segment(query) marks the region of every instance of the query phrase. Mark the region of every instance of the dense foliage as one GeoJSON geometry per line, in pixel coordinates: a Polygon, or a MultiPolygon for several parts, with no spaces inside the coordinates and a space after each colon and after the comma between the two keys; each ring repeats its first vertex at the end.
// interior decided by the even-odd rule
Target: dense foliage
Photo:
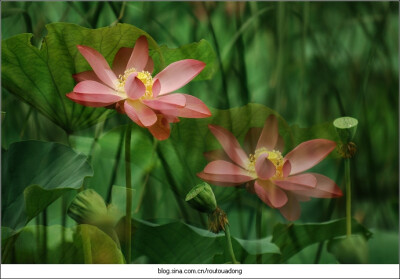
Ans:
{"type": "MultiPolygon", "coordinates": [[[[212,117],[201,119],[183,119],[173,124],[170,138],[164,142],[153,139],[147,130],[133,125],[131,151],[132,182],[133,188],[132,263],[225,263],[231,261],[222,236],[207,231],[207,216],[191,208],[184,200],[188,191],[201,181],[196,175],[208,163],[202,153],[221,147],[208,128],[208,124],[223,126],[231,131],[242,143],[249,127],[262,127],[266,118],[272,113],[278,116],[280,135],[285,139],[285,154],[304,140],[322,138],[339,141],[332,123],[337,117],[349,115],[359,120],[356,137],[357,153],[351,160],[353,232],[368,239],[368,263],[398,263],[398,150],[398,49],[398,2],[303,2],[32,2],[2,2],[2,260],[7,263],[125,263],[126,251],[122,237],[115,243],[112,236],[95,226],[78,224],[66,214],[68,206],[80,189],[94,189],[122,218],[125,210],[124,134],[130,119],[109,109],[87,107],[74,103],[65,97],[75,86],[72,74],[91,69],[76,48],[77,43],[95,47],[111,64],[119,47],[133,47],[139,35],[147,35],[156,73],[173,62],[188,58],[201,60],[207,65],[200,75],[181,90],[201,99],[211,109],[212,117]],[[92,250],[92,259],[87,260],[87,244],[92,250]]],[[[345,199],[314,199],[302,205],[302,216],[293,225],[243,188],[212,186],[218,205],[228,214],[234,251],[240,263],[335,263],[337,259],[323,245],[333,238],[345,235],[345,199]]],[[[344,163],[335,151],[312,170],[332,178],[344,190],[344,163]]],[[[116,227],[124,226],[123,217],[116,227]]]]}

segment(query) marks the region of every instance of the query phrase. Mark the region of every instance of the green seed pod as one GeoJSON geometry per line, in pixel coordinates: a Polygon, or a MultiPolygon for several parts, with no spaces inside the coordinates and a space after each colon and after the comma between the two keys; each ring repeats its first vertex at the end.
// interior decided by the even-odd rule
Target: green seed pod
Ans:
{"type": "Polygon", "coordinates": [[[202,212],[208,213],[212,213],[216,210],[217,206],[216,200],[214,194],[210,185],[204,182],[192,188],[187,195],[185,201],[186,201],[194,208],[202,212]]]}
{"type": "Polygon", "coordinates": [[[368,252],[367,241],[363,236],[354,234],[348,237],[344,237],[331,240],[328,244],[327,249],[330,253],[334,255],[338,261],[343,264],[364,264],[368,262],[368,252]]]}
{"type": "Polygon", "coordinates": [[[346,144],[352,141],[356,132],[358,123],[358,120],[354,118],[350,117],[342,117],[335,119],[333,123],[334,127],[335,127],[341,142],[344,144],[346,144]]]}
{"type": "Polygon", "coordinates": [[[97,193],[91,189],[87,189],[77,194],[68,209],[68,215],[73,219],[79,224],[89,224],[98,226],[111,224],[112,220],[108,214],[108,210],[105,202],[103,198],[97,193]]]}

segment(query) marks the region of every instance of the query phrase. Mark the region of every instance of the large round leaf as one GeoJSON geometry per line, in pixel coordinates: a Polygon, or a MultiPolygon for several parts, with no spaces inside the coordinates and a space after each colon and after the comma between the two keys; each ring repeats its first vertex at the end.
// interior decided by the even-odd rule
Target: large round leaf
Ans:
{"type": "MultiPolygon", "coordinates": [[[[286,262],[291,257],[302,250],[306,247],[312,244],[333,239],[333,238],[346,235],[346,219],[338,219],[336,220],[320,223],[296,224],[279,224],[274,227],[272,242],[276,244],[280,249],[282,254],[281,263],[286,262]]],[[[353,218],[351,223],[353,234],[359,234],[368,239],[372,236],[372,233],[366,228],[354,219],[353,218]]]]}
{"type": "Polygon", "coordinates": [[[80,188],[85,177],[92,176],[93,172],[87,161],[87,157],[74,151],[70,148],[64,145],[55,143],[35,141],[25,141],[12,144],[8,150],[2,154],[2,225],[15,229],[18,229],[22,227],[51,203],[67,191],[80,188]]]}
{"type": "MultiPolygon", "coordinates": [[[[188,264],[225,263],[231,260],[227,249],[226,240],[224,233],[215,234],[209,231],[198,228],[187,224],[181,221],[172,222],[160,225],[137,219],[132,219],[132,256],[134,259],[142,255],[147,256],[151,263],[164,264],[188,264]]],[[[271,237],[257,241],[250,241],[239,239],[232,237],[232,242],[235,252],[243,261],[247,263],[249,259],[253,259],[258,254],[263,254],[269,259],[278,257],[280,253],[279,249],[275,244],[271,243],[271,237]]],[[[123,218],[119,225],[123,228],[123,218]]]]}
{"type": "Polygon", "coordinates": [[[206,66],[201,72],[194,80],[206,80],[211,78],[216,71],[217,67],[216,62],[216,57],[213,49],[208,41],[203,39],[198,42],[196,42],[184,45],[178,48],[173,48],[171,49],[164,45],[160,46],[160,51],[154,54],[155,66],[155,70],[158,71],[170,64],[177,61],[190,58],[199,60],[204,62],[206,66]],[[163,63],[159,65],[157,64],[162,61],[163,63]]]}

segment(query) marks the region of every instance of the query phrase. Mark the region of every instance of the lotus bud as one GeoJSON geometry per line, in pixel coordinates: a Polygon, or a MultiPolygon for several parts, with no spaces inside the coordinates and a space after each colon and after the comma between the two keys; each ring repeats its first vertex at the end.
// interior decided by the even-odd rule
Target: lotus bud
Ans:
{"type": "Polygon", "coordinates": [[[111,217],[109,216],[107,207],[105,202],[103,198],[97,193],[91,189],[87,189],[79,193],[78,193],[70,205],[68,209],[68,215],[73,219],[79,224],[89,224],[97,226],[112,225],[113,222],[111,217]]]}
{"type": "Polygon", "coordinates": [[[185,201],[186,201],[194,208],[202,212],[209,213],[209,214],[215,211],[217,207],[217,205],[216,200],[214,194],[210,185],[204,182],[192,188],[187,195],[185,201]]]}

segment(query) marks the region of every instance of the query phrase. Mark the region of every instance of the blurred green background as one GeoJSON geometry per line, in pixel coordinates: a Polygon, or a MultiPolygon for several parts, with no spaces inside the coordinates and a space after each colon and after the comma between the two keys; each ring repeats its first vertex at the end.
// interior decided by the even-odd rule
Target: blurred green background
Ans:
{"type": "MultiPolygon", "coordinates": [[[[353,212],[356,219],[377,234],[370,242],[379,250],[398,245],[399,211],[399,161],[398,114],[399,70],[398,44],[399,2],[173,2],[6,2],[2,1],[2,40],[21,33],[34,33],[33,44],[39,47],[46,32],[45,24],[56,22],[70,22],[89,28],[107,27],[118,22],[135,25],[150,34],[158,44],[172,48],[204,39],[211,43],[216,53],[218,69],[211,80],[192,82],[181,91],[200,97],[208,106],[220,109],[238,107],[251,103],[258,103],[274,109],[291,125],[310,127],[333,121],[337,117],[348,115],[359,119],[359,124],[355,140],[358,151],[352,162],[353,188],[353,212]]],[[[6,114],[2,123],[2,148],[6,149],[15,141],[34,139],[67,143],[67,136],[63,130],[2,88],[2,109],[6,114]]],[[[256,210],[260,202],[255,196],[244,194],[221,204],[230,216],[233,235],[247,239],[256,237],[255,226],[256,210]]],[[[332,201],[319,199],[303,205],[301,221],[318,222],[344,216],[344,199],[332,201]]],[[[154,201],[138,213],[137,217],[149,220],[159,218],[182,219],[191,224],[204,227],[206,219],[198,220],[180,215],[175,200],[171,198],[169,203],[163,201],[157,209],[154,201]]],[[[117,125],[127,123],[125,118],[118,115],[107,120],[101,129],[96,126],[76,134],[76,148],[85,153],[84,141],[90,146],[94,136],[100,137],[117,125]]],[[[284,220],[278,213],[266,207],[261,207],[264,219],[262,236],[270,235],[274,224],[284,220]]],[[[290,260],[295,263],[312,263],[318,246],[314,244],[290,260]]],[[[343,187],[343,167],[324,171],[343,187]]],[[[60,224],[59,215],[50,213],[49,224],[60,224]]],[[[321,262],[333,262],[327,254],[323,254],[321,262]]],[[[374,262],[385,261],[378,255],[372,255],[374,262]]],[[[59,210],[60,200],[49,206],[59,210]]],[[[163,194],[159,199],[174,196],[171,192],[163,194]]],[[[111,150],[108,157],[114,158],[117,150],[111,150]]],[[[96,189],[106,199],[106,190],[96,189]]],[[[397,249],[391,257],[398,262],[397,249]]],[[[68,218],[69,225],[74,222],[68,218]]]]}

